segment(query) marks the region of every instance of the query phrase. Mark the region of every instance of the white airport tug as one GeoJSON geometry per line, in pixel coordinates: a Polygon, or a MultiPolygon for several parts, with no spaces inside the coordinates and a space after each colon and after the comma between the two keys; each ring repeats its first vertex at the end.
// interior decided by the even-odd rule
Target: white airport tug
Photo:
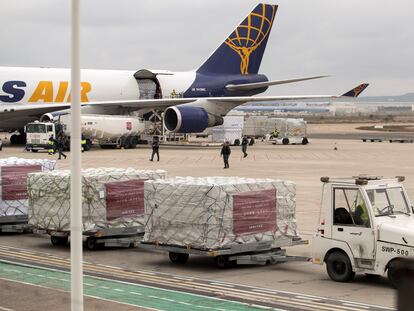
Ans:
{"type": "Polygon", "coordinates": [[[320,264],[326,263],[328,274],[332,280],[340,282],[350,281],[358,272],[370,275],[382,275],[387,272],[387,276],[394,287],[398,286],[400,274],[397,268],[397,263],[401,258],[414,257],[414,222],[413,209],[403,185],[404,177],[399,177],[387,179],[381,177],[360,176],[347,179],[322,177],[323,190],[319,222],[317,233],[313,240],[313,263],[320,264]]]}

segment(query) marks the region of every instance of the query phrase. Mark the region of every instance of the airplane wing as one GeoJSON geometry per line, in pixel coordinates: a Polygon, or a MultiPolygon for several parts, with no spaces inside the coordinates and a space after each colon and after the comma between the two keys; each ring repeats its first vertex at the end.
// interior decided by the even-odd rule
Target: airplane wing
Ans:
{"type": "Polygon", "coordinates": [[[8,105],[1,106],[0,115],[0,120],[11,119],[22,116],[28,116],[39,117],[44,114],[49,112],[60,111],[60,110],[70,108],[70,104],[65,103],[63,104],[39,104],[17,105],[8,105]]]}
{"type": "Polygon", "coordinates": [[[227,102],[236,103],[240,102],[240,104],[250,102],[276,101],[302,100],[309,99],[335,99],[343,97],[348,97],[355,98],[359,96],[369,85],[368,83],[364,83],[359,85],[351,90],[341,95],[303,95],[295,96],[297,95],[289,96],[272,96],[250,97],[233,97],[211,98],[207,98],[208,101],[221,102],[227,102]]]}
{"type": "MultiPolygon", "coordinates": [[[[204,100],[214,104],[218,104],[222,103],[234,107],[250,102],[273,101],[295,100],[314,99],[333,99],[343,97],[358,97],[369,84],[364,83],[342,95],[311,95],[289,96],[272,96],[250,97],[243,96],[235,97],[219,97],[197,98],[177,98],[141,100],[106,101],[82,103],[82,107],[97,107],[120,108],[132,111],[143,109],[164,109],[171,106],[193,103],[199,100],[204,100]]],[[[9,128],[19,127],[29,122],[40,118],[43,114],[62,110],[70,108],[70,103],[63,103],[61,104],[46,104],[6,105],[0,106],[0,127],[9,128]]]]}
{"type": "Polygon", "coordinates": [[[103,102],[91,102],[86,105],[91,106],[106,106],[135,109],[144,109],[146,108],[161,109],[176,105],[192,103],[198,100],[206,100],[210,102],[242,104],[250,102],[273,101],[299,100],[312,99],[332,99],[344,97],[358,97],[369,85],[368,83],[364,83],[341,95],[310,95],[276,96],[265,96],[249,97],[245,96],[227,97],[217,97],[195,98],[179,98],[144,100],[111,101],[103,102]]]}
{"type": "Polygon", "coordinates": [[[232,84],[226,85],[226,89],[230,91],[246,91],[258,89],[263,88],[265,88],[269,86],[285,84],[297,82],[310,80],[324,78],[330,76],[325,75],[323,76],[316,76],[310,77],[300,78],[285,80],[277,80],[262,82],[243,84],[234,85],[232,84]]]}
{"type": "Polygon", "coordinates": [[[20,129],[26,124],[33,121],[38,120],[43,114],[52,112],[59,111],[70,108],[70,104],[66,103],[60,104],[28,104],[22,105],[10,104],[0,105],[0,131],[4,130],[4,131],[20,129]]]}
{"type": "Polygon", "coordinates": [[[107,106],[123,108],[134,108],[138,109],[155,108],[162,108],[182,104],[191,103],[201,98],[166,98],[164,99],[143,99],[133,100],[111,101],[105,101],[93,102],[85,103],[89,106],[107,106]]]}

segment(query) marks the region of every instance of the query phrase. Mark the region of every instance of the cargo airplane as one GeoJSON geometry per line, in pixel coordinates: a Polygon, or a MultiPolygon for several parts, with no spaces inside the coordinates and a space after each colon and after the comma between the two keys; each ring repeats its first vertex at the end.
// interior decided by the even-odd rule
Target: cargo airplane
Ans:
{"type": "MultiPolygon", "coordinates": [[[[341,96],[329,95],[278,96],[253,96],[264,92],[271,86],[320,78],[324,76],[316,76],[285,80],[270,81],[265,75],[259,73],[259,69],[275,17],[278,5],[258,4],[253,10],[196,71],[178,72],[144,69],[136,71],[96,70],[81,70],[81,90],[82,112],[90,114],[108,114],[117,115],[126,114],[136,111],[144,113],[154,110],[164,111],[164,123],[168,131],[183,133],[195,133],[223,123],[223,117],[232,109],[247,102],[283,100],[295,100],[317,98],[334,98],[342,96],[356,97],[369,85],[363,84],[341,96]]],[[[45,119],[68,113],[70,106],[70,69],[38,68],[0,67],[0,130],[12,131],[21,130],[26,123],[40,118],[45,119]]]]}

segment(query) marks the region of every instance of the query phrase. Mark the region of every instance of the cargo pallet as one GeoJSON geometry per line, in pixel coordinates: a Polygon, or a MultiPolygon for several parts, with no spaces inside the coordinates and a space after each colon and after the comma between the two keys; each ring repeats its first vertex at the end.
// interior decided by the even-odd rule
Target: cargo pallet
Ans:
{"type": "Polygon", "coordinates": [[[364,142],[370,141],[371,142],[382,142],[383,140],[383,138],[373,138],[365,137],[360,139],[364,142]]]}
{"type": "Polygon", "coordinates": [[[32,232],[33,228],[32,226],[28,224],[28,216],[26,215],[18,215],[16,216],[4,216],[0,217],[0,233],[28,233],[32,232]]]}
{"type": "MultiPolygon", "coordinates": [[[[414,141],[414,139],[404,138],[397,138],[393,139],[389,139],[387,140],[391,143],[395,142],[400,143],[413,143],[414,141]]],[[[373,138],[365,137],[360,139],[364,142],[370,141],[371,142],[381,142],[385,139],[381,138],[373,138]]]]}
{"type": "Polygon", "coordinates": [[[405,138],[407,139],[401,138],[403,139],[389,139],[390,144],[391,143],[395,142],[399,143],[397,142],[402,143],[413,143],[414,141],[413,139],[411,139],[405,138]]]}
{"type": "MultiPolygon", "coordinates": [[[[134,247],[138,245],[144,235],[144,226],[134,226],[136,227],[120,228],[103,228],[92,231],[87,231],[83,232],[83,240],[86,246],[90,250],[97,250],[100,246],[105,247],[121,247],[125,248],[134,247]]],[[[65,245],[69,242],[70,232],[68,231],[58,231],[38,229],[34,231],[39,234],[43,234],[45,233],[50,235],[51,242],[53,246],[61,246],[65,245]]]]}
{"type": "Polygon", "coordinates": [[[283,145],[306,145],[310,143],[308,138],[306,137],[284,137],[280,138],[274,138],[269,141],[274,145],[282,144],[283,145]]]}
{"type": "Polygon", "coordinates": [[[169,258],[172,263],[179,264],[187,263],[190,254],[203,256],[214,257],[216,267],[220,269],[225,269],[237,264],[242,265],[261,265],[281,263],[291,261],[309,261],[309,257],[295,256],[288,256],[285,250],[280,247],[309,244],[307,240],[297,239],[288,244],[282,245],[279,247],[275,246],[274,241],[264,242],[259,242],[233,245],[227,248],[213,249],[203,249],[174,245],[160,244],[153,242],[140,242],[142,243],[138,246],[143,249],[157,250],[161,250],[169,253],[169,258]]]}

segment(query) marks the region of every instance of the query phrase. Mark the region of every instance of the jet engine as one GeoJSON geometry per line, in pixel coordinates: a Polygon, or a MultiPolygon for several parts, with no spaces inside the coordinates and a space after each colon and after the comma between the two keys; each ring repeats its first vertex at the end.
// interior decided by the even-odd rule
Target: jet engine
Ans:
{"type": "Polygon", "coordinates": [[[167,130],[171,132],[184,133],[198,133],[203,132],[206,128],[215,126],[222,125],[224,121],[222,117],[213,115],[209,113],[203,108],[199,107],[185,106],[173,106],[166,109],[164,113],[164,123],[167,130]]]}
{"type": "Polygon", "coordinates": [[[44,114],[40,117],[39,121],[42,122],[50,122],[58,119],[59,116],[68,114],[68,112],[66,111],[56,111],[58,112],[53,112],[44,114]]]}

